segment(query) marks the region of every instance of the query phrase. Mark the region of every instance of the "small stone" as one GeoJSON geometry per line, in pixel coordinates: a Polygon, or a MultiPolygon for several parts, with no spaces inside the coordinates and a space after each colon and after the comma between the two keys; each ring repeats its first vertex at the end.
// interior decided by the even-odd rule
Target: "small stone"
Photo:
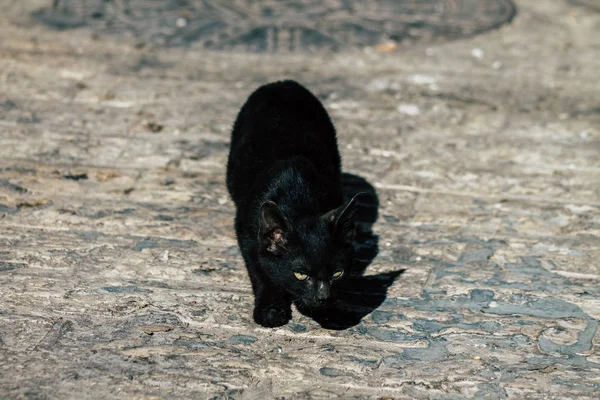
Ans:
{"type": "Polygon", "coordinates": [[[596,209],[587,205],[580,206],[576,205],[567,205],[563,207],[574,214],[583,214],[590,213],[596,211],[596,209]]]}
{"type": "Polygon", "coordinates": [[[321,375],[325,376],[334,377],[344,376],[347,374],[342,371],[338,369],[334,368],[333,368],[324,367],[319,370],[321,375]]]}
{"type": "Polygon", "coordinates": [[[17,263],[7,262],[0,261],[0,271],[7,271],[26,267],[26,265],[21,263],[17,263]]]}
{"type": "Polygon", "coordinates": [[[164,179],[162,183],[165,186],[169,186],[175,184],[175,179],[171,177],[168,177],[164,179]]]}
{"type": "Polygon", "coordinates": [[[437,83],[437,79],[433,76],[420,74],[414,74],[416,75],[412,75],[407,79],[413,83],[421,85],[428,85],[437,83]]]}
{"type": "Polygon", "coordinates": [[[388,222],[398,222],[400,221],[399,218],[396,217],[391,215],[384,215],[383,218],[388,222]]]}
{"type": "Polygon", "coordinates": [[[309,329],[306,328],[306,326],[299,324],[291,323],[287,326],[293,331],[299,333],[305,332],[309,329]]]}
{"type": "Polygon", "coordinates": [[[459,258],[458,262],[467,264],[468,263],[481,262],[485,262],[491,258],[494,254],[494,250],[490,248],[483,247],[478,249],[468,249],[463,252],[459,258]]]}
{"type": "Polygon", "coordinates": [[[257,341],[257,338],[253,336],[245,335],[232,335],[229,340],[229,343],[234,345],[241,344],[249,345],[257,341]]]}
{"type": "Polygon", "coordinates": [[[414,116],[421,114],[421,110],[420,109],[417,105],[411,104],[401,104],[396,108],[399,112],[407,115],[414,116]]]}
{"type": "Polygon", "coordinates": [[[471,55],[476,58],[479,59],[483,59],[485,55],[484,51],[480,48],[473,48],[471,51],[471,55]]]}

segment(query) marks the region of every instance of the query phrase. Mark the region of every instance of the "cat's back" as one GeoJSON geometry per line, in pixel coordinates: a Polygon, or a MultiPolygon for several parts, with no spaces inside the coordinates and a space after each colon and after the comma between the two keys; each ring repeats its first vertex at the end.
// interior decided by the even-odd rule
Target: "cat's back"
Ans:
{"type": "Polygon", "coordinates": [[[340,159],[334,126],[320,101],[307,89],[295,81],[286,80],[270,83],[260,87],[251,94],[240,111],[233,128],[231,146],[227,170],[227,179],[230,193],[248,190],[255,179],[257,179],[277,161],[301,157],[308,159],[317,169],[323,171],[327,180],[329,174],[332,180],[338,179],[340,167],[340,159]]]}
{"type": "Polygon", "coordinates": [[[288,80],[270,83],[260,87],[251,94],[239,113],[234,127],[232,141],[251,135],[253,141],[267,141],[271,143],[281,138],[281,142],[298,144],[309,143],[308,138],[319,141],[327,139],[335,138],[335,131],[330,119],[320,101],[305,87],[294,81],[288,80]]]}

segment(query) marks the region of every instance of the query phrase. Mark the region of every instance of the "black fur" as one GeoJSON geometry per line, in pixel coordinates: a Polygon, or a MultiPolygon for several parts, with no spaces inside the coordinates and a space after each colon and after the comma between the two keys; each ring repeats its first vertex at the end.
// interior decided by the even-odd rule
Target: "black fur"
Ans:
{"type": "Polygon", "coordinates": [[[319,100],[301,85],[291,80],[263,85],[251,95],[243,106],[234,125],[227,168],[227,187],[236,207],[235,229],[255,295],[254,321],[269,328],[286,324],[291,317],[291,303],[295,302],[303,308],[320,308],[330,301],[332,286],[349,274],[354,254],[353,246],[355,201],[343,202],[340,159],[334,126],[319,100]],[[307,275],[308,279],[300,280],[294,273],[307,275]],[[341,277],[333,277],[341,271],[341,277]]]}

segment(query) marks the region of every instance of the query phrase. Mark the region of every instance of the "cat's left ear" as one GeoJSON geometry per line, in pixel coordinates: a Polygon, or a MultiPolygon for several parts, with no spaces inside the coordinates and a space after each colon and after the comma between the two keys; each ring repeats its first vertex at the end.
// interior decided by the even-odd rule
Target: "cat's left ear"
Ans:
{"type": "Polygon", "coordinates": [[[272,201],[268,201],[261,204],[259,227],[259,241],[261,248],[266,250],[271,253],[276,254],[282,254],[285,250],[285,246],[287,243],[287,237],[289,228],[289,224],[286,218],[276,203],[272,201]]]}
{"type": "Polygon", "coordinates": [[[347,244],[352,244],[355,234],[355,228],[354,219],[357,209],[357,198],[363,194],[362,192],[357,194],[345,204],[324,214],[322,218],[327,222],[336,238],[347,244]]]}

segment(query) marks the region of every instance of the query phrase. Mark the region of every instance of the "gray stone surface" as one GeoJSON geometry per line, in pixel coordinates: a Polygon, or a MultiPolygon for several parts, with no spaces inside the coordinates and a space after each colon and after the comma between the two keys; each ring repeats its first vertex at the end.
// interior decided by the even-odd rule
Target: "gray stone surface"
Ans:
{"type": "Polygon", "coordinates": [[[0,20],[0,398],[312,398],[553,399],[598,398],[600,391],[600,107],[600,15],[582,1],[517,1],[519,12],[511,25],[465,40],[411,47],[350,49],[339,53],[276,55],[230,54],[136,46],[135,40],[93,36],[88,30],[52,31],[7,12],[0,20]],[[340,331],[327,330],[295,311],[291,324],[277,329],[258,328],[251,320],[252,294],[232,230],[233,208],[223,184],[230,126],[247,95],[259,84],[282,78],[297,78],[321,97],[337,125],[345,170],[368,179],[377,189],[381,208],[374,229],[379,238],[379,254],[366,271],[370,275],[406,269],[388,290],[387,300],[359,324],[340,331]]]}
{"type": "Polygon", "coordinates": [[[287,52],[301,50],[323,50],[342,49],[355,46],[375,45],[387,40],[412,43],[437,39],[466,37],[493,29],[512,20],[516,11],[512,0],[438,0],[416,1],[362,0],[298,0],[284,1],[262,0],[163,0],[159,1],[137,0],[54,0],[31,14],[36,20],[54,29],[68,29],[87,26],[96,33],[121,35],[125,32],[141,40],[161,46],[182,46],[218,50],[237,50],[256,52],[287,52]]]}

